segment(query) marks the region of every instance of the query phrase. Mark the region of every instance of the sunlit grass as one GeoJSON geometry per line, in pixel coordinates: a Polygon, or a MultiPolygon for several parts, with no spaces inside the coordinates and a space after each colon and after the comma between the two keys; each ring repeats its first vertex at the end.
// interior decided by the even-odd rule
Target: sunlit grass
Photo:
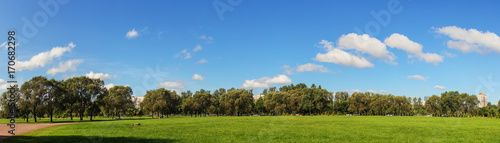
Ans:
{"type": "Polygon", "coordinates": [[[391,117],[379,116],[304,116],[300,117],[294,116],[279,116],[245,117],[179,117],[164,119],[158,119],[142,118],[145,120],[129,120],[94,122],[89,122],[51,127],[22,134],[9,138],[6,142],[94,142],[98,141],[105,142],[231,142],[500,142],[500,137],[497,133],[500,129],[500,119],[480,118],[457,118],[435,117],[407,117],[395,116],[391,117]],[[141,123],[141,126],[133,126],[134,123],[141,123]]]}

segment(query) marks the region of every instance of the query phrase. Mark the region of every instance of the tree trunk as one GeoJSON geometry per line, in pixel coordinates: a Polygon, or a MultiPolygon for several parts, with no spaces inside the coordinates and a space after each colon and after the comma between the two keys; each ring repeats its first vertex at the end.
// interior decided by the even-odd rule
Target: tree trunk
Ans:
{"type": "Polygon", "coordinates": [[[51,111],[50,113],[50,122],[53,122],[53,118],[51,117],[53,117],[53,113],[51,111]]]}
{"type": "Polygon", "coordinates": [[[36,113],[36,106],[33,110],[34,115],[33,113],[34,117],[35,122],[37,122],[36,113]]]}
{"type": "Polygon", "coordinates": [[[72,111],[72,106],[71,104],[70,111],[70,116],[72,121],[73,119],[73,114],[72,116],[73,110],[72,111]]]}

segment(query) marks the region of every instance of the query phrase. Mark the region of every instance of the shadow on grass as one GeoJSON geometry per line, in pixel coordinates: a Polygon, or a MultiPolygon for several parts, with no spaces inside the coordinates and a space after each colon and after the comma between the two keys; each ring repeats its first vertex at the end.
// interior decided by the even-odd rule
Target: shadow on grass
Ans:
{"type": "MultiPolygon", "coordinates": [[[[162,143],[175,142],[179,142],[178,140],[166,139],[149,139],[145,138],[127,137],[109,137],[87,136],[40,136],[36,137],[30,136],[25,136],[19,135],[21,136],[14,136],[10,137],[5,140],[4,139],[4,143],[130,143],[140,142],[145,143],[162,143]]],[[[0,138],[2,137],[1,135],[0,138]]]]}

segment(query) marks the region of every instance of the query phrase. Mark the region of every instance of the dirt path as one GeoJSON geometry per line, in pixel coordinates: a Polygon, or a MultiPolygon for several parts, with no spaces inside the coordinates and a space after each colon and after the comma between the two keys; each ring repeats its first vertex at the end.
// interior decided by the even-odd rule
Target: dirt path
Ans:
{"type": "MultiPolygon", "coordinates": [[[[77,122],[69,122],[67,123],[46,123],[28,124],[16,124],[16,129],[15,134],[17,135],[22,133],[27,132],[38,129],[40,129],[52,126],[61,125],[72,124],[77,122]]],[[[2,125],[0,125],[0,143],[3,143],[3,140],[11,136],[13,136],[7,132],[11,129],[10,128],[8,125],[4,124],[2,125]]]]}

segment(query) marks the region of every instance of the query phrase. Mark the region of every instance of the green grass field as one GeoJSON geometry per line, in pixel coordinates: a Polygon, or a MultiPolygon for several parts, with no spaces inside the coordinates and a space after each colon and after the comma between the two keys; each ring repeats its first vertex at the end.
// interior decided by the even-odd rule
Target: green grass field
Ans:
{"type": "MultiPolygon", "coordinates": [[[[80,118],[78,117],[74,117],[72,121],[70,118],[53,118],[53,123],[58,123],[75,122],[90,122],[90,118],[84,117],[82,121],[80,121],[80,118]]],[[[37,119],[37,122],[35,122],[33,118],[31,118],[30,117],[29,122],[20,118],[19,118],[17,119],[16,120],[16,124],[36,123],[50,123],[50,118],[45,118],[37,119]]],[[[106,117],[96,117],[92,119],[94,120],[92,121],[110,121],[115,119],[111,117],[108,118],[106,117]]],[[[151,117],[146,117],[144,116],[140,117],[134,116],[136,117],[120,117],[125,120],[136,119],[151,119],[151,117]]],[[[0,119],[0,124],[6,124],[10,123],[10,119],[6,119],[2,118],[4,119],[0,119]]],[[[119,117],[114,117],[117,118],[119,117]]]]}
{"type": "Polygon", "coordinates": [[[267,116],[263,117],[177,117],[165,119],[151,119],[147,118],[132,120],[89,122],[58,126],[32,131],[9,138],[6,142],[18,143],[25,142],[59,142],[63,143],[70,142],[114,142],[118,143],[131,142],[236,142],[500,142],[500,119],[480,118],[457,118],[435,117],[412,117],[358,116],[305,116],[301,117],[293,116],[267,116]],[[141,123],[141,126],[133,126],[134,123],[141,123]]]}

